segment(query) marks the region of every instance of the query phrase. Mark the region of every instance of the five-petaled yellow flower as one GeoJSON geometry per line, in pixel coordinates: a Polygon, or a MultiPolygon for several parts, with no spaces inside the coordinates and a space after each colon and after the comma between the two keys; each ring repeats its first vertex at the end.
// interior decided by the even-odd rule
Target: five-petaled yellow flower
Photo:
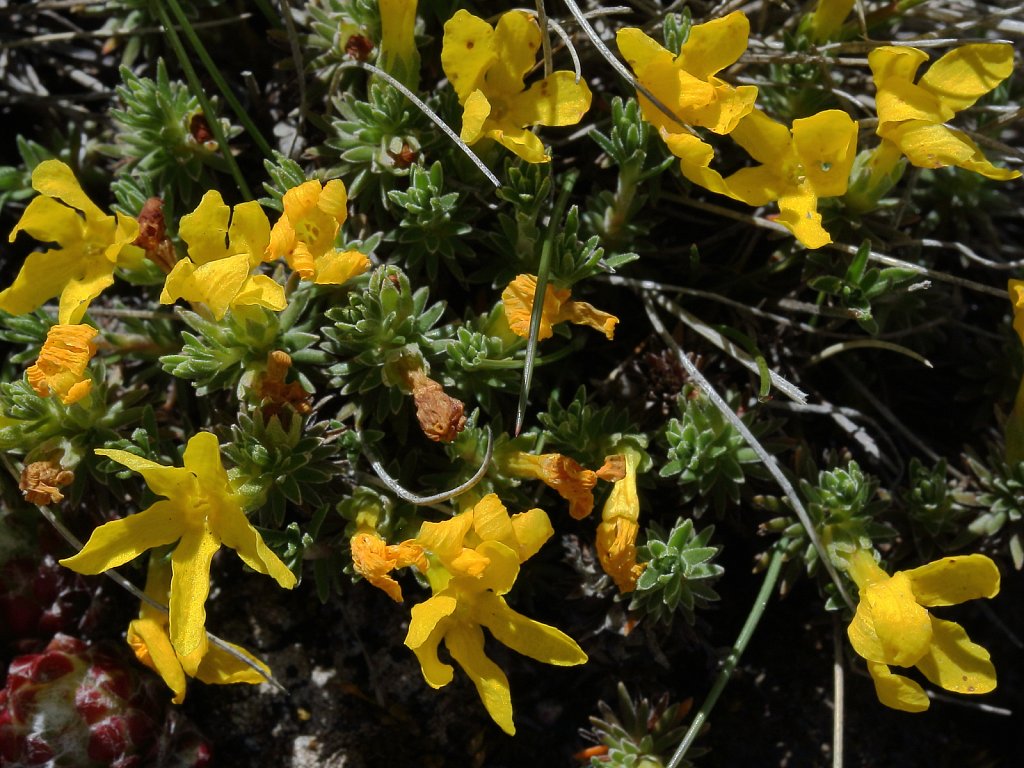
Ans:
{"type": "MultiPolygon", "coordinates": [[[[178,704],[183,703],[186,692],[186,672],[181,659],[172,646],[168,632],[168,614],[142,601],[138,618],[130,622],[126,639],[140,662],[158,673],[174,694],[171,702],[178,704]]],[[[265,664],[239,645],[228,644],[237,655],[215,645],[209,647],[195,671],[189,674],[202,682],[210,684],[261,683],[270,675],[270,669],[265,664]]],[[[146,595],[162,605],[167,603],[172,577],[170,563],[163,558],[151,557],[148,569],[145,590],[146,595]]]]}
{"type": "MultiPolygon", "coordinates": [[[[741,119],[752,111],[758,90],[753,86],[740,86],[735,88],[716,76],[723,69],[735,63],[747,48],[750,23],[742,12],[736,11],[724,17],[693,26],[679,54],[675,56],[637,28],[624,28],[619,30],[616,37],[619,50],[636,74],[638,81],[678,118],[688,124],[703,127],[717,134],[729,134],[741,119]]],[[[638,98],[645,119],[659,129],[671,133],[687,132],[687,128],[667,115],[640,92],[638,98]]]]}
{"type": "Polygon", "coordinates": [[[434,596],[414,607],[405,644],[415,652],[427,683],[436,689],[448,684],[453,678],[453,668],[438,658],[438,646],[443,640],[453,660],[471,677],[489,714],[506,733],[515,733],[509,685],[505,673],[484,654],[484,627],[500,642],[514,650],[542,662],[562,666],[583,664],[588,658],[575,641],[561,631],[521,615],[508,606],[503,596],[511,589],[519,573],[519,565],[533,555],[554,532],[544,511],[536,508],[510,517],[497,496],[489,493],[472,508],[445,522],[423,524],[416,540],[429,554],[431,561],[428,576],[434,596]]]}
{"type": "Polygon", "coordinates": [[[534,68],[541,43],[541,31],[534,17],[525,11],[515,10],[503,14],[495,27],[464,10],[460,10],[445,24],[441,60],[442,66],[464,109],[461,139],[470,145],[485,137],[495,140],[529,163],[541,163],[549,160],[542,143],[527,127],[536,125],[563,126],[577,124],[590,107],[592,94],[584,81],[577,82],[574,72],[557,71],[526,89],[523,78],[534,68]]]}
{"type": "Polygon", "coordinates": [[[79,554],[59,562],[82,574],[98,574],[134,559],[147,550],[177,542],[171,561],[172,572],[169,607],[169,634],[171,643],[187,674],[195,676],[208,647],[205,629],[205,604],[210,588],[210,562],[222,544],[236,551],[246,565],[275,579],[280,586],[291,589],[296,583],[296,577],[266,545],[257,531],[248,521],[221,462],[217,437],[211,433],[202,432],[190,438],[184,453],[184,467],[166,467],[124,451],[101,449],[97,453],[142,474],[149,488],[156,494],[166,497],[143,511],[105,524],[96,529],[79,554]]]}
{"type": "Polygon", "coordinates": [[[26,376],[31,387],[41,398],[56,394],[64,405],[71,405],[85,398],[91,390],[93,381],[86,373],[89,363],[97,349],[92,340],[98,333],[97,329],[85,324],[64,325],[56,324],[49,329],[46,340],[41,348],[37,362],[27,369],[26,376]]]}
{"type": "Polygon", "coordinates": [[[602,519],[597,529],[596,546],[599,561],[607,574],[611,576],[621,593],[632,593],[645,566],[637,561],[636,541],[639,531],[639,499],[636,482],[637,474],[642,457],[638,451],[627,446],[623,451],[625,469],[622,478],[616,481],[602,511],[602,519]]]}
{"type": "Polygon", "coordinates": [[[888,576],[878,565],[870,551],[859,550],[848,558],[848,573],[858,586],[860,597],[855,616],[848,629],[848,636],[855,651],[866,660],[879,699],[885,706],[909,712],[919,712],[928,709],[929,700],[921,686],[911,679],[891,672],[890,666],[915,667],[932,683],[952,692],[978,694],[989,692],[996,687],[996,674],[987,650],[971,641],[959,623],[934,618],[926,608],[952,605],[979,598],[990,598],[998,594],[1000,583],[999,570],[990,558],[978,554],[943,558],[918,568],[888,576]]]}
{"type": "Polygon", "coordinates": [[[38,240],[57,243],[60,247],[30,254],[12,285],[0,292],[0,309],[15,315],[31,312],[50,299],[59,296],[58,324],[72,325],[80,322],[90,303],[114,281],[113,274],[117,266],[138,266],[144,257],[143,252],[130,244],[139,235],[136,219],[119,214],[109,216],[93,203],[84,192],[68,166],[59,160],[45,160],[32,172],[32,187],[41,194],[30,202],[8,239],[12,242],[22,229],[38,240]]]}
{"type": "Polygon", "coordinates": [[[759,111],[752,112],[740,121],[730,136],[762,165],[742,169],[725,178],[709,167],[714,157],[714,149],[693,135],[661,133],[672,153],[680,158],[683,175],[698,185],[753,206],[761,206],[776,200],[780,208],[779,222],[788,228],[804,246],[814,249],[832,242],[817,210],[817,199],[844,195],[856,153],[857,125],[846,113],[836,110],[826,110],[810,117],[794,120],[792,130],[759,111]]]}
{"type": "Polygon", "coordinates": [[[361,253],[353,250],[342,252],[334,248],[334,243],[339,229],[347,217],[347,193],[342,180],[332,180],[323,185],[317,180],[310,180],[287,191],[283,197],[284,211],[271,231],[266,253],[268,259],[284,258],[290,267],[304,279],[320,284],[341,284],[367,270],[370,265],[369,259],[361,253]]]}
{"type": "MultiPolygon", "coordinates": [[[[619,319],[615,316],[597,309],[587,302],[570,300],[572,290],[555,288],[549,283],[546,288],[543,304],[538,340],[550,338],[553,333],[552,326],[561,322],[568,322],[588,326],[603,333],[611,341],[614,337],[614,331],[619,319]]],[[[502,301],[506,318],[512,332],[518,336],[528,339],[530,322],[537,288],[537,277],[527,274],[520,274],[502,291],[502,301]]]]}
{"type": "Polygon", "coordinates": [[[230,307],[257,305],[278,311],[287,306],[283,287],[266,275],[251,274],[265,257],[270,240],[270,224],[258,202],[244,202],[231,209],[224,202],[219,192],[212,190],[205,194],[196,210],[180,219],[179,234],[188,246],[189,258],[177,262],[167,277],[160,298],[161,303],[172,303],[179,298],[206,306],[216,320],[222,319],[230,307]]]}
{"type": "Polygon", "coordinates": [[[882,46],[873,50],[868,58],[877,92],[878,134],[883,140],[878,150],[884,158],[883,167],[891,167],[904,154],[914,166],[926,168],[957,166],[995,180],[1006,180],[1020,177],[1020,172],[993,166],[967,134],[943,125],[1000,84],[1013,70],[1014,51],[1010,44],[986,43],[966,45],[949,52],[933,63],[925,74],[914,82],[918,69],[929,58],[925,52],[911,47],[882,46]]]}

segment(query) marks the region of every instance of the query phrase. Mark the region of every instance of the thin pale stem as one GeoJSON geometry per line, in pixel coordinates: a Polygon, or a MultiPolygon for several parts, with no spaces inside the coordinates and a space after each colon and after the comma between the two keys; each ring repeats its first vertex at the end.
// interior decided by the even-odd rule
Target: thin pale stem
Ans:
{"type": "Polygon", "coordinates": [[[366,70],[381,78],[401,93],[442,130],[481,171],[496,189],[501,187],[501,183],[497,178],[483,162],[458,135],[442,119],[411,91],[388,73],[368,63],[359,61],[348,61],[339,65],[338,69],[355,68],[366,70]]]}
{"type": "Polygon", "coordinates": [[[484,457],[480,467],[472,477],[464,483],[456,487],[440,493],[428,496],[423,496],[411,493],[386,471],[381,461],[368,449],[363,440],[363,452],[377,476],[391,491],[404,500],[418,506],[426,506],[447,501],[471,489],[484,477],[490,465],[493,454],[493,442],[491,429],[487,426],[485,432],[487,441],[484,457]]]}
{"type": "Polygon", "coordinates": [[[651,296],[644,292],[643,299],[646,312],[653,327],[669,348],[673,350],[688,375],[726,419],[739,433],[747,444],[755,453],[788,498],[795,513],[828,574],[847,606],[853,611],[855,606],[820,539],[814,526],[795,489],[783,472],[774,458],[757,439],[742,420],[730,407],[698,369],[667,330],[658,315],[651,296]]]}
{"type": "Polygon", "coordinates": [[[833,721],[832,754],[832,768],[843,768],[844,758],[845,685],[844,649],[842,628],[837,614],[833,613],[833,721]]]}
{"type": "Polygon", "coordinates": [[[536,0],[536,5],[538,21],[542,34],[542,47],[544,71],[545,78],[551,75],[553,68],[553,62],[550,38],[548,32],[548,25],[549,23],[545,7],[545,0],[536,0]]]}
{"type": "Polygon", "coordinates": [[[727,685],[738,662],[750,641],[759,623],[779,577],[784,558],[783,551],[774,549],[763,582],[745,623],[725,660],[712,688],[700,709],[694,717],[689,728],[665,768],[678,768],[703,726],[721,694],[727,685]]]}

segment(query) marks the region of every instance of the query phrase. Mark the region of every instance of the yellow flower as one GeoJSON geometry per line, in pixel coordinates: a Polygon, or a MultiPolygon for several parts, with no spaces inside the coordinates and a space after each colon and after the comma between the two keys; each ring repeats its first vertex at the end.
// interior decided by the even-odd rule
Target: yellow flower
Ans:
{"type": "Polygon", "coordinates": [[[231,209],[225,205],[219,192],[212,190],[205,194],[196,210],[180,219],[179,233],[188,245],[189,258],[177,262],[167,277],[160,299],[160,303],[172,303],[179,298],[206,306],[215,319],[221,319],[230,307],[256,305],[278,311],[284,309],[286,301],[283,287],[266,275],[253,275],[252,271],[264,257],[270,240],[270,225],[258,202],[245,202],[231,209]]]}
{"type": "Polygon", "coordinates": [[[636,478],[641,456],[635,449],[627,448],[623,453],[625,460],[625,475],[616,481],[602,511],[602,520],[597,529],[596,546],[599,561],[606,573],[612,577],[621,593],[632,592],[645,566],[637,562],[636,540],[639,530],[639,500],[637,492],[636,478]]]}
{"type": "Polygon", "coordinates": [[[445,24],[441,60],[442,66],[464,109],[461,139],[471,145],[483,138],[492,138],[528,162],[541,163],[549,160],[542,143],[527,127],[535,125],[564,126],[576,124],[591,106],[591,92],[584,81],[577,82],[574,72],[557,71],[526,89],[523,79],[534,67],[541,42],[541,31],[534,17],[524,11],[515,10],[502,14],[495,28],[464,10],[460,10],[445,24]]]}
{"type": "Polygon", "coordinates": [[[41,194],[30,202],[8,239],[13,242],[18,232],[24,230],[37,240],[57,243],[60,247],[30,254],[12,285],[0,292],[0,309],[15,315],[31,312],[50,299],[59,296],[58,324],[67,325],[79,323],[91,302],[112,282],[115,267],[141,264],[143,252],[131,244],[139,232],[136,219],[118,214],[109,217],[89,199],[66,164],[57,160],[47,160],[37,165],[32,175],[32,186],[41,194]]]}
{"type": "Polygon", "coordinates": [[[909,712],[919,712],[928,709],[929,701],[920,685],[911,679],[891,672],[889,666],[916,667],[930,682],[952,692],[976,694],[989,692],[996,687],[996,674],[987,650],[971,642],[960,624],[935,618],[926,609],[930,607],[947,606],[982,597],[990,598],[998,594],[1000,579],[998,569],[991,559],[982,555],[947,557],[909,571],[900,571],[889,577],[878,565],[869,551],[859,550],[848,558],[848,573],[858,586],[860,598],[854,618],[848,629],[848,636],[855,651],[866,660],[879,699],[885,706],[909,712]]]}
{"type": "Polygon", "coordinates": [[[417,0],[380,0],[379,7],[381,22],[381,39],[377,62],[379,67],[410,88],[415,89],[419,81],[420,55],[415,43],[414,33],[416,20],[417,0]]]}
{"type": "Polygon", "coordinates": [[[515,734],[507,676],[484,654],[484,627],[500,642],[514,650],[542,662],[562,666],[585,663],[587,656],[571,638],[558,630],[517,613],[508,606],[503,596],[511,589],[517,577],[520,564],[533,555],[554,532],[544,511],[536,508],[510,517],[497,496],[489,493],[471,509],[441,523],[424,523],[416,540],[432,556],[428,576],[434,596],[413,608],[405,644],[416,654],[428,685],[438,689],[453,680],[453,668],[439,659],[437,650],[442,639],[451,656],[473,681],[488,713],[506,733],[515,734]]]}
{"type": "Polygon", "coordinates": [[[28,382],[41,398],[56,394],[64,405],[70,405],[84,399],[91,390],[93,381],[85,374],[89,363],[96,352],[96,346],[92,340],[98,333],[97,329],[84,324],[66,325],[57,324],[50,328],[38,359],[26,372],[28,382]]]}
{"type": "Polygon", "coordinates": [[[265,544],[256,529],[248,522],[237,495],[233,493],[221,461],[217,438],[211,433],[201,432],[190,439],[184,453],[184,468],[167,467],[123,451],[102,449],[95,452],[144,475],[148,487],[158,495],[166,497],[143,511],[105,524],[96,529],[79,554],[59,562],[82,574],[98,574],[134,559],[146,550],[178,542],[171,559],[172,574],[169,607],[169,634],[172,645],[188,675],[195,675],[208,646],[205,630],[205,603],[210,587],[209,563],[222,544],[234,549],[246,565],[275,579],[280,586],[291,589],[296,583],[296,577],[265,544]]]}
{"type": "Polygon", "coordinates": [[[332,180],[323,185],[317,180],[311,180],[287,191],[283,197],[284,212],[271,231],[265,257],[272,260],[282,258],[304,279],[311,279],[318,284],[340,284],[366,271],[370,265],[369,259],[357,251],[340,252],[333,247],[339,229],[347,217],[347,193],[342,180],[332,180]]]}
{"type": "MultiPolygon", "coordinates": [[[[665,106],[686,123],[706,128],[714,133],[727,134],[734,129],[740,119],[752,111],[757,94],[757,87],[751,86],[733,87],[714,75],[738,60],[748,45],[749,23],[744,13],[736,11],[724,17],[693,26],[679,54],[675,56],[637,28],[624,28],[619,30],[616,37],[619,50],[634,71],[638,80],[665,106]]],[[[671,119],[639,92],[639,102],[645,119],[659,129],[672,133],[686,132],[686,127],[671,119]]]]}
{"type": "Polygon", "coordinates": [[[995,180],[1006,180],[1020,177],[1020,172],[993,166],[973,141],[963,132],[946,127],[945,123],[999,85],[1013,70],[1013,47],[1008,44],[968,44],[949,52],[936,61],[915,84],[914,79],[919,68],[929,58],[925,52],[911,47],[882,46],[873,50],[868,58],[877,92],[878,134],[883,140],[879,151],[896,156],[889,164],[894,164],[902,152],[914,166],[926,168],[957,166],[995,180]]]}
{"type": "Polygon", "coordinates": [[[350,543],[354,570],[369,581],[372,585],[381,589],[396,602],[402,602],[403,598],[400,585],[390,574],[393,570],[414,565],[422,572],[426,572],[428,564],[422,547],[414,541],[408,541],[395,545],[388,545],[383,538],[371,531],[361,531],[352,537],[350,543]]]}
{"type": "Polygon", "coordinates": [[[818,0],[815,10],[810,16],[809,25],[811,38],[817,43],[825,42],[834,38],[839,31],[854,5],[854,0],[818,0]]]}
{"type": "MultiPolygon", "coordinates": [[[[181,659],[172,646],[168,632],[168,614],[142,601],[138,619],[131,621],[127,633],[127,641],[140,662],[158,673],[174,694],[171,702],[178,704],[183,703],[186,692],[186,674],[181,659]]],[[[210,646],[194,671],[190,675],[207,684],[260,683],[266,678],[257,670],[262,670],[269,677],[270,671],[268,666],[239,645],[227,644],[242,657],[249,660],[249,664],[226,650],[217,646],[210,646]]],[[[169,562],[162,558],[150,557],[145,590],[146,595],[161,604],[166,604],[170,590],[172,576],[169,562]]]]}
{"type": "Polygon", "coordinates": [[[762,165],[742,169],[725,178],[709,167],[715,155],[712,147],[690,134],[662,134],[671,151],[681,159],[682,173],[693,183],[753,206],[761,206],[777,200],[780,211],[778,218],[806,248],[817,248],[832,242],[817,210],[818,198],[839,196],[845,193],[856,152],[857,125],[846,113],[836,110],[827,110],[807,118],[794,120],[792,130],[759,111],[752,112],[740,121],[731,134],[732,138],[762,165]]]}
{"type": "MultiPolygon", "coordinates": [[[[538,339],[543,340],[552,336],[552,326],[563,321],[589,326],[605,334],[609,340],[613,339],[615,326],[619,321],[617,317],[597,309],[588,303],[570,300],[571,289],[557,289],[548,283],[545,293],[538,339]]],[[[527,274],[520,274],[503,291],[502,300],[506,317],[510,328],[517,336],[528,338],[530,321],[537,287],[537,277],[527,274]]]]}

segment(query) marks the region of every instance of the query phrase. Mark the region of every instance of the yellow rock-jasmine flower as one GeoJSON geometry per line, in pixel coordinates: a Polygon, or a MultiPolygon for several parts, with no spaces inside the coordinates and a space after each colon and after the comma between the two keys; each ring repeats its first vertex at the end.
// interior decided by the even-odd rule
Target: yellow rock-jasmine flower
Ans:
{"type": "MultiPolygon", "coordinates": [[[[736,88],[715,76],[723,69],[735,63],[747,48],[750,23],[742,12],[736,11],[724,17],[693,26],[679,54],[675,56],[637,28],[624,28],[619,30],[616,38],[619,51],[634,71],[639,82],[676,116],[688,124],[703,127],[717,134],[728,134],[735,128],[739,120],[753,110],[757,92],[755,86],[740,86],[736,88]]],[[[641,93],[637,95],[645,119],[660,130],[675,133],[687,132],[686,127],[673,120],[641,93]]]]}
{"type": "Polygon", "coordinates": [[[90,361],[97,351],[92,339],[98,334],[98,330],[86,324],[64,325],[57,324],[50,328],[37,360],[26,372],[28,382],[41,398],[56,394],[64,405],[70,405],[84,399],[91,390],[93,381],[86,373],[90,361]]]}
{"type": "Polygon", "coordinates": [[[233,210],[225,204],[219,192],[212,190],[205,194],[196,210],[180,219],[179,234],[188,246],[188,258],[177,262],[166,279],[159,302],[167,304],[180,299],[205,306],[215,319],[221,319],[231,307],[256,305],[277,311],[284,309],[286,301],[283,287],[266,275],[253,274],[253,270],[264,260],[270,240],[270,224],[258,202],[246,202],[235,206],[233,210]]]}
{"type": "Polygon", "coordinates": [[[872,50],[868,59],[877,91],[878,135],[883,139],[878,151],[886,160],[882,166],[891,167],[904,154],[914,166],[925,168],[957,166],[995,180],[1005,180],[1021,177],[1020,172],[993,166],[973,141],[963,132],[947,127],[945,123],[999,85],[1013,70],[1014,51],[1012,45],[999,43],[968,44],[949,52],[933,63],[915,84],[916,72],[929,57],[924,51],[910,47],[883,46],[872,50]]]}
{"type": "Polygon", "coordinates": [[[464,109],[461,139],[471,145],[483,138],[492,138],[529,163],[541,163],[549,160],[542,143],[527,127],[536,125],[563,126],[577,124],[590,107],[592,95],[585,81],[576,82],[575,72],[557,71],[526,88],[523,78],[534,68],[541,43],[541,31],[534,17],[525,11],[515,10],[503,14],[495,27],[464,10],[460,10],[445,24],[441,60],[442,66],[464,109]]]}
{"type": "Polygon", "coordinates": [[[972,599],[994,597],[999,591],[1000,573],[991,558],[978,554],[943,558],[918,568],[889,575],[878,566],[871,552],[860,549],[847,559],[848,571],[861,593],[854,618],[848,628],[848,636],[855,651],[866,660],[879,699],[885,706],[909,712],[919,712],[928,709],[929,701],[921,686],[909,678],[891,672],[890,666],[915,667],[932,683],[952,692],[974,694],[988,693],[996,687],[996,674],[987,650],[971,641],[959,623],[934,618],[926,608],[958,604],[972,599]]]}
{"type": "Polygon", "coordinates": [[[177,542],[172,555],[169,609],[169,637],[186,673],[194,676],[207,650],[205,627],[205,604],[210,588],[210,562],[222,544],[234,550],[246,565],[275,579],[280,586],[291,589],[296,583],[296,577],[266,545],[257,531],[248,521],[221,462],[217,437],[211,433],[203,432],[190,438],[184,453],[184,467],[167,467],[124,451],[103,449],[95,452],[142,474],[151,491],[164,498],[143,511],[105,524],[96,529],[78,554],[59,562],[81,574],[98,574],[134,559],[147,550],[177,542]]]}
{"type": "MultiPolygon", "coordinates": [[[[158,673],[173,693],[172,703],[179,704],[183,702],[186,694],[186,675],[181,659],[172,646],[168,631],[168,614],[142,601],[138,618],[130,622],[126,640],[140,662],[158,673]]],[[[260,684],[265,678],[258,670],[269,676],[270,670],[265,664],[239,645],[228,644],[239,656],[215,645],[209,647],[192,676],[207,684],[228,684],[237,683],[260,684]]],[[[162,558],[151,557],[148,569],[145,590],[146,595],[162,605],[167,603],[172,576],[170,563],[162,558]]]]}
{"type": "Polygon", "coordinates": [[[108,216],[88,198],[66,164],[58,160],[45,160],[32,173],[32,187],[41,194],[30,202],[8,238],[12,242],[21,230],[38,240],[55,243],[60,247],[30,254],[12,285],[0,292],[0,309],[15,315],[31,312],[50,299],[59,296],[58,324],[72,325],[80,322],[90,303],[107,287],[113,283],[113,272],[119,266],[136,266],[144,259],[144,252],[130,244],[139,235],[136,219],[119,214],[108,216]]]}
{"type": "Polygon", "coordinates": [[[340,227],[347,218],[347,193],[342,180],[332,180],[323,185],[317,180],[310,180],[287,191],[283,197],[284,212],[271,230],[266,253],[268,259],[284,259],[302,278],[320,284],[341,284],[366,271],[371,265],[366,255],[353,250],[343,252],[335,249],[334,242],[340,227]]]}
{"type": "Polygon", "coordinates": [[[846,192],[850,173],[856,155],[857,125],[844,111],[827,110],[807,118],[794,120],[792,130],[759,111],[752,112],[740,121],[730,136],[762,165],[742,169],[725,178],[709,166],[715,155],[713,148],[696,137],[688,134],[661,134],[671,150],[680,159],[682,172],[693,183],[753,206],[761,206],[776,200],[780,210],[778,220],[807,248],[818,248],[832,242],[817,210],[817,201],[821,198],[840,196],[846,192]]]}
{"type": "MultiPolygon", "coordinates": [[[[548,339],[553,335],[552,326],[561,322],[568,322],[588,326],[603,333],[611,341],[614,337],[614,331],[619,319],[615,316],[597,309],[588,303],[571,300],[571,289],[558,289],[548,283],[545,290],[538,340],[548,339]]],[[[520,274],[502,292],[502,301],[506,318],[513,333],[523,338],[528,338],[530,321],[537,287],[537,277],[527,274],[520,274]]]]}
{"type": "Polygon", "coordinates": [[[471,509],[441,523],[424,523],[416,540],[429,555],[431,562],[428,574],[434,596],[414,607],[405,643],[416,654],[428,685],[438,689],[453,680],[453,668],[438,658],[438,645],[443,641],[454,661],[471,677],[488,713],[507,734],[515,733],[509,684],[504,672],[484,654],[484,627],[498,641],[518,652],[545,663],[563,666],[583,664],[588,658],[575,641],[557,629],[521,615],[508,606],[504,598],[518,577],[519,565],[533,555],[554,532],[544,511],[536,508],[511,517],[496,495],[488,494],[471,509]]]}

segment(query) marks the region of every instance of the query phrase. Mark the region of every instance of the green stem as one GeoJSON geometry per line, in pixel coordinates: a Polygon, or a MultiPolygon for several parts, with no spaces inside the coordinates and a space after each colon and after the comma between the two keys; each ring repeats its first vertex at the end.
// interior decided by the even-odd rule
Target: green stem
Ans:
{"type": "MultiPolygon", "coordinates": [[[[216,64],[212,60],[177,0],[168,0],[168,4],[186,37],[228,104],[234,112],[237,118],[267,158],[273,160],[273,151],[253,122],[244,108],[235,96],[216,64]]],[[[296,76],[301,77],[303,73],[299,72],[296,76]]]]}
{"type": "Polygon", "coordinates": [[[158,15],[191,88],[208,120],[210,128],[240,192],[246,200],[252,199],[252,194],[230,149],[223,128],[212,107],[198,78],[185,49],[168,15],[162,0],[150,3],[158,15]]]}
{"type": "Polygon", "coordinates": [[[542,246],[540,261],[538,266],[537,283],[534,296],[529,333],[523,372],[523,379],[516,414],[515,435],[519,434],[522,428],[535,361],[544,303],[548,281],[554,238],[562,222],[569,196],[579,175],[578,170],[569,170],[562,179],[562,186],[548,225],[548,231],[542,246]]]}
{"type": "Polygon", "coordinates": [[[727,684],[740,658],[752,637],[758,625],[779,577],[784,557],[783,551],[777,547],[773,552],[764,580],[748,616],[733,646],[725,660],[712,688],[702,706],[695,716],[689,728],[666,767],[677,768],[699,733],[727,684]]]}

